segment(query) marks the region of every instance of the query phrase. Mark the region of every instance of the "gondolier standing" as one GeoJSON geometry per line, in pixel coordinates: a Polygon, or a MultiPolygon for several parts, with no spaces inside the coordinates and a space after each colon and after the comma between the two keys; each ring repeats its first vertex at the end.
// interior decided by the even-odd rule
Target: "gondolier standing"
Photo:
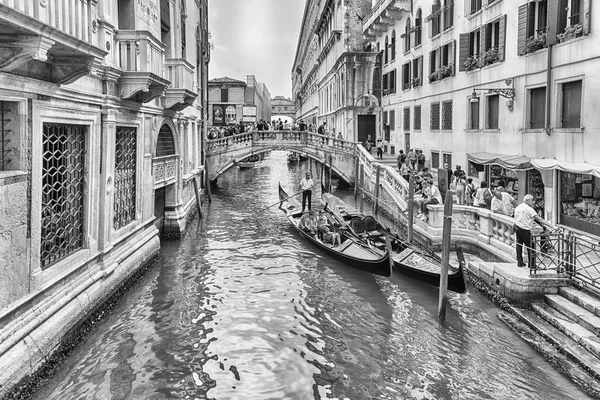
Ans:
{"type": "Polygon", "coordinates": [[[306,172],[306,176],[302,179],[300,183],[300,187],[302,191],[302,212],[304,212],[306,206],[306,202],[308,199],[308,209],[310,212],[311,208],[312,188],[314,185],[310,172],[306,172]]]}

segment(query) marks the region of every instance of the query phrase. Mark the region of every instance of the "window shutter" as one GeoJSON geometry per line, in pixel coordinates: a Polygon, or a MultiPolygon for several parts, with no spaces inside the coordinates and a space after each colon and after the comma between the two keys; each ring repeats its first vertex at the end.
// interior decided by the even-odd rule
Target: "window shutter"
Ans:
{"type": "Polygon", "coordinates": [[[484,55],[483,54],[486,50],[486,37],[487,25],[485,24],[481,26],[480,31],[480,55],[484,55]]]}
{"type": "Polygon", "coordinates": [[[469,33],[459,34],[459,44],[460,48],[459,53],[459,60],[458,71],[465,71],[465,66],[464,64],[469,57],[469,49],[470,35],[469,33]]]}
{"type": "Polygon", "coordinates": [[[590,32],[591,18],[591,7],[592,1],[590,0],[584,0],[583,15],[582,22],[583,30],[583,34],[587,36],[590,32]]]}
{"type": "Polygon", "coordinates": [[[518,55],[523,55],[525,51],[526,41],[528,34],[527,35],[528,29],[528,5],[526,4],[518,7],[518,55]]]}
{"type": "Polygon", "coordinates": [[[440,47],[436,52],[436,56],[435,67],[436,69],[441,67],[442,63],[442,51],[443,47],[440,47]]]}
{"type": "Polygon", "coordinates": [[[555,44],[557,39],[557,34],[563,32],[566,25],[566,9],[568,5],[568,0],[557,0],[553,1],[548,1],[548,19],[547,44],[555,44]]]}
{"type": "Polygon", "coordinates": [[[452,76],[455,76],[457,70],[456,67],[456,40],[453,40],[450,45],[449,62],[450,65],[452,65],[452,76]]]}
{"type": "Polygon", "coordinates": [[[422,56],[418,58],[419,68],[419,76],[421,79],[421,86],[423,83],[423,58],[422,56]]]}
{"type": "Polygon", "coordinates": [[[505,60],[505,56],[506,34],[506,27],[507,15],[505,15],[500,19],[499,23],[498,54],[500,62],[505,60]]]}
{"type": "Polygon", "coordinates": [[[430,63],[429,72],[430,74],[434,72],[435,70],[435,55],[434,51],[430,51],[429,54],[429,59],[430,63]]]}
{"type": "Polygon", "coordinates": [[[436,14],[437,14],[439,7],[437,4],[433,4],[432,7],[432,16],[433,16],[430,21],[430,24],[429,37],[432,37],[434,33],[434,25],[438,23],[437,21],[438,21],[436,14]]]}

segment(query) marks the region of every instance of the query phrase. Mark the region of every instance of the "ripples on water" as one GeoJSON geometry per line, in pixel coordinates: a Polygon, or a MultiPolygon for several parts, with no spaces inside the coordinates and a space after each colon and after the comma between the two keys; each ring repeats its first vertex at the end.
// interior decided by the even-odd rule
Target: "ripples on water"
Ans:
{"type": "Polygon", "coordinates": [[[274,153],[253,170],[233,170],[222,178],[203,219],[194,221],[182,241],[163,244],[162,260],[75,352],[51,383],[35,397],[41,399],[353,399],[576,399],[587,398],[498,320],[498,310],[479,294],[451,295],[445,325],[437,321],[437,289],[398,275],[388,278],[377,277],[349,268],[316,252],[291,230],[283,214],[275,207],[260,209],[276,201],[278,179],[293,194],[307,164],[287,166],[284,153],[274,153]]]}

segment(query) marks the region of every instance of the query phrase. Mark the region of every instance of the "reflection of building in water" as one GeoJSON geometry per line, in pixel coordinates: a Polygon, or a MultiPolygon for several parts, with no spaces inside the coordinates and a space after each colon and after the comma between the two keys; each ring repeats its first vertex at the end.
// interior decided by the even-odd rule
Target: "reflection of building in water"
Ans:
{"type": "Polygon", "coordinates": [[[16,380],[40,366],[44,357],[54,351],[65,334],[153,256],[158,254],[160,235],[179,236],[196,212],[195,180],[203,176],[204,162],[202,158],[206,125],[207,70],[210,54],[206,0],[176,0],[102,1],[74,0],[67,2],[23,1],[1,2],[0,76],[0,199],[0,221],[0,335],[4,351],[0,352],[1,398],[16,380]],[[51,340],[36,342],[39,352],[22,351],[31,337],[48,336],[43,332],[52,332],[51,340]],[[11,326],[28,326],[26,330],[6,330],[11,326]]]}

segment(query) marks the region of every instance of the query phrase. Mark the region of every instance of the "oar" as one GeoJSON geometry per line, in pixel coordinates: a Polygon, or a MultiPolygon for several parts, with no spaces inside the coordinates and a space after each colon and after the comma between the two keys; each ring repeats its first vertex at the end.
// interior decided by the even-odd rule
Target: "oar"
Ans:
{"type": "Polygon", "coordinates": [[[283,202],[297,195],[302,193],[304,191],[300,191],[298,192],[293,194],[283,199],[281,199],[274,203],[259,210],[259,212],[261,212],[267,209],[283,202]]]}

